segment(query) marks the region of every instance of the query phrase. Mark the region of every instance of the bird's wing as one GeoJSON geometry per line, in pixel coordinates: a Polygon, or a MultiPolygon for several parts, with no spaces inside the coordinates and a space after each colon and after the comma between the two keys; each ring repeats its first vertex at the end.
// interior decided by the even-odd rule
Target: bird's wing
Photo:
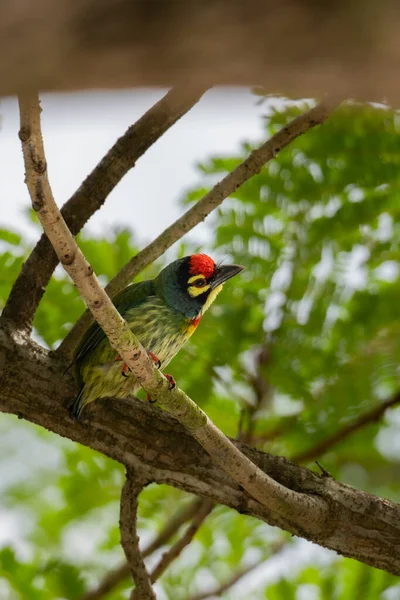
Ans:
{"type": "MultiPolygon", "coordinates": [[[[154,284],[149,280],[133,284],[125,288],[113,298],[113,302],[120,314],[124,317],[127,310],[139,305],[149,297],[155,295],[154,284]]],[[[76,351],[72,364],[79,362],[106,337],[102,328],[96,322],[92,324],[83,337],[76,351]]]]}

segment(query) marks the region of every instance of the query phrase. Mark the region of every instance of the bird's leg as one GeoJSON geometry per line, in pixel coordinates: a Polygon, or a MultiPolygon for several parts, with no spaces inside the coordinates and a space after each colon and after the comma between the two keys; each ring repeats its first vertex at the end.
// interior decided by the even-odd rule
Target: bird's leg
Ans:
{"type": "MultiPolygon", "coordinates": [[[[122,367],[121,373],[124,377],[128,377],[129,375],[128,370],[129,372],[129,368],[127,364],[125,362],[122,367]]],[[[121,361],[123,360],[121,356],[119,354],[114,361],[121,361]]]]}
{"type": "MultiPolygon", "coordinates": [[[[152,359],[155,364],[155,365],[159,370],[161,367],[161,362],[155,354],[151,352],[148,352],[149,357],[152,359]]],[[[176,383],[174,379],[171,375],[165,374],[164,374],[167,379],[169,382],[169,389],[171,390],[175,388],[176,387],[176,383]]],[[[153,400],[150,394],[148,393],[147,392],[146,399],[147,401],[153,403],[157,400],[153,400]]]]}

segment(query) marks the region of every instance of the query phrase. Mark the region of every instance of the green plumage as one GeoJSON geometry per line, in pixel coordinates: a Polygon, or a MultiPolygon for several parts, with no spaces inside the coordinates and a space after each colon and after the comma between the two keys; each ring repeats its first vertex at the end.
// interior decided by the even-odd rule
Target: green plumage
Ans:
{"type": "MultiPolygon", "coordinates": [[[[216,266],[212,259],[204,255],[193,255],[175,261],[163,269],[155,279],[130,285],[119,293],[113,300],[116,307],[146,350],[154,355],[161,363],[161,368],[165,368],[193,333],[201,317],[214,300],[221,289],[222,283],[243,269],[235,265],[216,266]]],[[[84,336],[77,349],[74,359],[78,381],[81,387],[72,409],[73,414],[78,418],[86,405],[99,398],[106,397],[122,398],[135,395],[141,387],[129,370],[123,368],[123,364],[118,358],[117,352],[113,349],[103,331],[95,322],[84,336]]]]}
{"type": "MultiPolygon", "coordinates": [[[[164,300],[157,295],[152,281],[145,281],[128,287],[115,297],[114,303],[120,313],[130,325],[133,332],[148,352],[152,352],[161,362],[162,368],[166,367],[190,336],[190,321],[181,313],[165,304],[164,300]]],[[[121,375],[122,362],[116,361],[117,353],[111,346],[102,329],[94,322],[84,337],[78,349],[75,360],[78,379],[83,385],[77,398],[74,409],[75,414],[79,416],[84,406],[100,397],[109,397],[122,398],[135,395],[141,387],[129,371],[126,377],[121,375]]]]}

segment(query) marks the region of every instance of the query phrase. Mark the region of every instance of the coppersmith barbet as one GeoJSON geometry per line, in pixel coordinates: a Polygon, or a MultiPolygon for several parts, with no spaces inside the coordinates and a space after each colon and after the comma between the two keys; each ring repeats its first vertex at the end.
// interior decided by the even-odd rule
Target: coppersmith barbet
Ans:
{"type": "MultiPolygon", "coordinates": [[[[153,360],[163,370],[195,331],[202,317],[222,289],[223,283],[240,272],[244,267],[236,265],[217,265],[212,258],[204,254],[195,254],[175,261],[164,268],[155,279],[129,285],[112,299],[116,307],[153,360]]],[[[71,411],[78,418],[86,405],[102,397],[124,398],[135,395],[141,387],[126,365],[121,366],[120,358],[109,343],[105,334],[98,324],[94,323],[85,334],[76,351],[74,361],[78,381],[81,387],[71,411]]]]}

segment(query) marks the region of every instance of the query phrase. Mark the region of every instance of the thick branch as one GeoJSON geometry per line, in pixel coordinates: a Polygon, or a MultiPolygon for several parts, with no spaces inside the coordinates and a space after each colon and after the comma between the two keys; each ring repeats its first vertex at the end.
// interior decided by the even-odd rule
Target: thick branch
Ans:
{"type": "MultiPolygon", "coordinates": [[[[136,379],[153,398],[159,401],[168,412],[180,421],[221,466],[228,473],[255,499],[271,511],[289,520],[294,528],[301,530],[306,524],[317,533],[326,528],[326,520],[328,516],[328,507],[322,499],[286,488],[264,473],[222,434],[199,407],[179,389],[170,390],[168,381],[156,368],[139,342],[112,303],[76,243],[53,199],[47,178],[46,167],[40,128],[40,113],[38,97],[20,99],[21,129],[27,133],[22,137],[27,186],[31,196],[33,208],[37,211],[38,217],[64,268],[68,272],[92,313],[105,332],[111,344],[131,370],[136,379]],[[310,510],[313,514],[313,520],[310,524],[310,510]]],[[[262,165],[260,157],[257,162],[258,170],[262,165]]]]}
{"type": "Polygon", "coordinates": [[[126,480],[123,488],[121,497],[120,520],[121,542],[135,582],[135,593],[131,593],[131,599],[136,598],[139,600],[156,600],[156,596],[152,588],[150,577],[147,571],[139,546],[139,537],[137,531],[137,521],[138,497],[143,488],[143,482],[138,481],[134,471],[127,471],[126,480]]]}
{"type": "MultiPolygon", "coordinates": [[[[111,298],[131,281],[139,272],[158,258],[171,246],[202,221],[228,197],[253,176],[260,172],[263,166],[294,140],[316,126],[324,123],[336,106],[337,102],[324,101],[308,111],[294,119],[248,156],[244,161],[217,184],[197,203],[163,232],[151,243],[128,262],[106,287],[107,292],[111,298]]],[[[58,349],[67,356],[71,354],[92,320],[90,312],[86,311],[58,349]]]]}
{"type": "MultiPolygon", "coordinates": [[[[297,454],[293,456],[291,460],[298,463],[304,463],[314,461],[333,447],[364,427],[375,422],[379,421],[388,409],[393,407],[400,403],[400,394],[396,394],[395,396],[362,415],[352,423],[347,425],[332,435],[319,442],[309,449],[297,454]]],[[[114,587],[129,575],[129,565],[125,562],[122,566],[108,574],[104,580],[95,591],[86,595],[82,600],[97,600],[114,587]],[[92,595],[96,591],[98,595],[92,595]]],[[[220,586],[207,593],[202,593],[192,597],[191,600],[204,600],[208,598],[219,596],[232,586],[249,572],[258,566],[258,564],[246,568],[233,574],[232,578],[220,586]]],[[[277,425],[275,429],[263,436],[259,436],[251,441],[257,444],[261,442],[269,441],[275,437],[281,435],[288,428],[293,426],[293,419],[289,419],[277,425]]],[[[147,549],[143,553],[144,558],[148,555],[147,549]]],[[[167,524],[168,529],[173,521],[167,524]]],[[[157,544],[158,537],[155,541],[157,544]]]]}
{"type": "MultiPolygon", "coordinates": [[[[146,151],[153,144],[200,99],[205,90],[176,88],[172,90],[149,110],[119,138],[64,206],[61,212],[72,233],[76,235],[88,220],[104,203],[109,194],[146,151]]],[[[9,322],[12,327],[30,331],[33,318],[45,289],[58,262],[58,258],[46,235],[44,233],[25,263],[12,289],[1,317],[3,323],[9,322]]],[[[22,131],[20,135],[24,137],[27,133],[22,131]]]]}
{"type": "Polygon", "coordinates": [[[288,461],[256,450],[246,445],[235,443],[256,465],[286,488],[325,499],[329,508],[329,518],[324,529],[316,534],[311,522],[315,514],[310,510],[302,528],[256,501],[222,469],[179,423],[165,412],[138,400],[96,401],[90,411],[90,419],[77,422],[69,416],[67,408],[76,393],[76,385],[72,377],[60,376],[67,364],[58,360],[32,341],[18,335],[14,339],[0,330],[0,411],[11,413],[100,452],[144,474],[148,480],[167,484],[225,505],[365,563],[400,576],[400,506],[322,476],[288,461]]]}
{"type": "MultiPolygon", "coordinates": [[[[195,516],[203,503],[203,500],[197,498],[184,508],[180,510],[168,521],[166,525],[155,538],[142,552],[142,557],[145,558],[157,550],[162,546],[178,531],[181,526],[195,516]]],[[[129,576],[130,572],[129,563],[125,562],[120,566],[109,572],[95,589],[91,590],[84,595],[81,600],[100,600],[120,583],[129,576]]]]}
{"type": "Polygon", "coordinates": [[[305,463],[313,461],[321,456],[333,447],[364,427],[372,423],[376,423],[384,414],[388,409],[400,404],[400,392],[392,398],[383,402],[369,411],[361,415],[354,421],[346,425],[330,436],[322,440],[307,450],[298,453],[291,458],[292,461],[298,463],[305,463]]]}

